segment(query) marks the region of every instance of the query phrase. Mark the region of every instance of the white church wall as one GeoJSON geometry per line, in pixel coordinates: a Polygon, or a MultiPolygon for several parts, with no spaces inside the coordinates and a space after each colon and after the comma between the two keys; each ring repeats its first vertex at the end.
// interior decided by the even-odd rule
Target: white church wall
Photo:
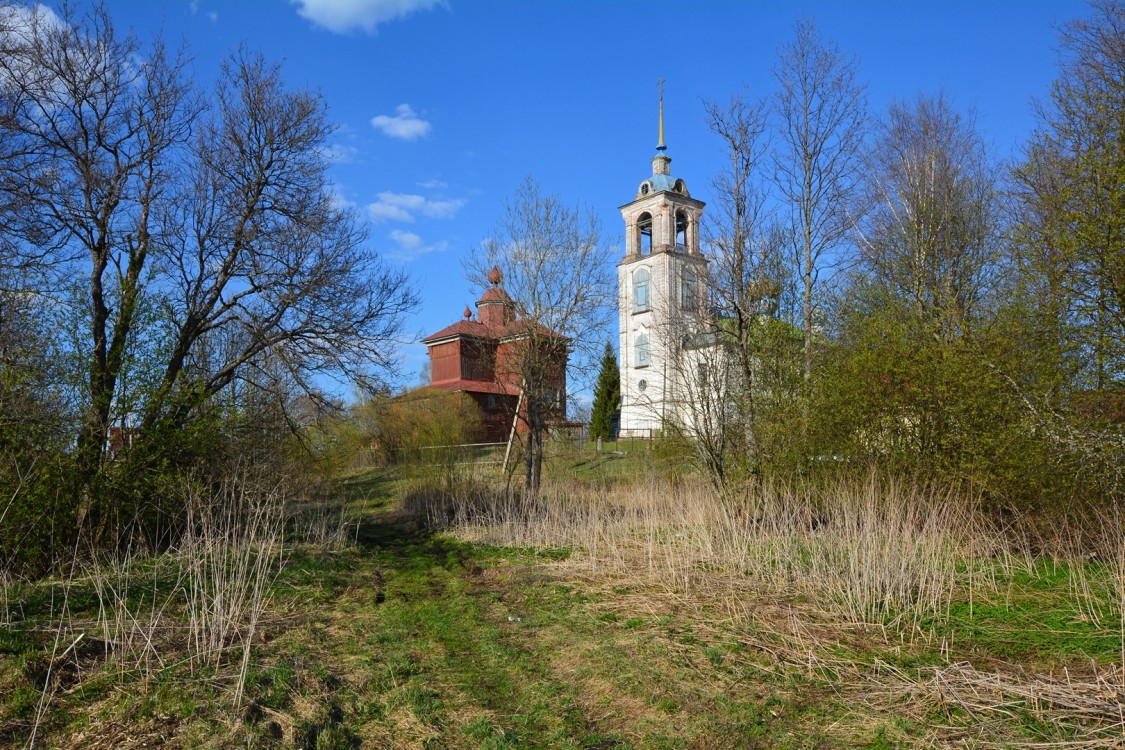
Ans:
{"type": "Polygon", "coordinates": [[[653,179],[644,181],[634,201],[621,208],[626,234],[626,256],[618,267],[619,297],[619,348],[622,403],[619,433],[624,437],[647,437],[661,431],[669,421],[679,421],[681,404],[676,397],[679,344],[689,317],[682,308],[681,290],[685,268],[690,268],[697,279],[705,279],[706,263],[699,251],[697,229],[705,204],[691,198],[683,182],[669,177],[668,166],[672,160],[662,153],[653,159],[653,179]],[[637,310],[635,304],[635,273],[642,269],[648,272],[648,309],[637,310]],[[676,212],[683,214],[686,226],[683,245],[676,245],[676,212]],[[647,364],[637,363],[638,341],[641,336],[647,337],[648,355],[647,364]],[[651,215],[650,235],[646,243],[637,224],[645,214],[651,215]]]}

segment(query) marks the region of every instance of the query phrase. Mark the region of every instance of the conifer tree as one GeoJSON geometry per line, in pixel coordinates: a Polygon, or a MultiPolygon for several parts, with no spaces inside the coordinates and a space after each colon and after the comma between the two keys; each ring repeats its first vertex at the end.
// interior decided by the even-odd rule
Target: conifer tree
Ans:
{"type": "Polygon", "coordinates": [[[595,386],[594,397],[591,414],[590,433],[591,439],[603,438],[609,440],[612,436],[612,419],[614,412],[620,408],[620,381],[616,355],[611,344],[607,342],[601,361],[599,375],[595,386]]]}

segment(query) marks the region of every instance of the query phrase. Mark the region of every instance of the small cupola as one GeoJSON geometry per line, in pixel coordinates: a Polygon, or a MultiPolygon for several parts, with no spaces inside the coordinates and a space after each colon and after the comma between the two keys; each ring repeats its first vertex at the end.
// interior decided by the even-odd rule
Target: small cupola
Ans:
{"type": "Polygon", "coordinates": [[[667,148],[664,137],[663,116],[663,98],[661,89],[659,117],[659,135],[656,155],[651,159],[652,169],[652,177],[643,181],[638,188],[636,198],[641,199],[653,194],[666,191],[670,191],[691,197],[683,180],[672,177],[670,171],[671,158],[667,153],[667,148]]]}
{"type": "Polygon", "coordinates": [[[478,318],[480,322],[489,327],[502,327],[515,320],[514,303],[502,286],[503,277],[499,268],[494,266],[489,273],[487,278],[491,286],[476,303],[478,318]]]}

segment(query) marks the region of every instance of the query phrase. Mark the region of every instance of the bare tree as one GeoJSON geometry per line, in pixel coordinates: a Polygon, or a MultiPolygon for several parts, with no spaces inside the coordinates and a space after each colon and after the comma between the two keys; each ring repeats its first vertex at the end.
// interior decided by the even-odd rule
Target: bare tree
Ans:
{"type": "Polygon", "coordinates": [[[218,392],[239,377],[244,368],[266,354],[307,390],[310,375],[323,371],[358,373],[368,365],[391,366],[388,344],[401,329],[402,316],[415,300],[402,275],[378,263],[364,248],[365,235],[350,211],[335,205],[321,149],[330,132],[323,100],[307,91],[286,91],[278,68],[255,56],[239,54],[226,63],[214,97],[214,109],[200,126],[193,150],[194,167],[166,212],[167,246],[157,273],[172,292],[161,297],[167,319],[173,322],[173,342],[158,390],[145,416],[147,424],[161,418],[181,419],[190,402],[170,403],[168,399],[185,369],[191,368],[206,395],[218,392]],[[206,359],[191,356],[201,341],[221,336],[225,346],[209,347],[206,359]]]}
{"type": "Polygon", "coordinates": [[[802,324],[804,332],[804,376],[806,381],[812,376],[815,321],[818,313],[817,290],[821,275],[829,265],[829,255],[849,236],[859,213],[855,197],[861,174],[862,148],[866,127],[865,87],[856,81],[856,62],[818,34],[812,20],[797,22],[794,41],[781,48],[774,75],[780,87],[774,102],[780,121],[780,146],[774,154],[775,177],[791,223],[793,245],[802,287],[802,324]]]}
{"type": "Polygon", "coordinates": [[[534,494],[540,486],[545,434],[550,420],[565,413],[564,394],[560,388],[563,371],[594,373],[616,294],[616,286],[610,274],[610,255],[600,231],[600,222],[592,210],[565,205],[559,198],[548,194],[529,176],[506,202],[491,238],[472,250],[466,269],[470,279],[484,287],[493,267],[499,269],[515,317],[507,323],[507,338],[516,344],[515,355],[496,365],[497,376],[517,383],[521,392],[520,418],[526,426],[528,443],[525,453],[525,486],[534,494]]]}
{"type": "Polygon", "coordinates": [[[892,298],[904,301],[915,317],[940,343],[954,340],[968,332],[992,284],[998,253],[1000,209],[996,170],[972,121],[956,113],[943,95],[936,98],[919,97],[913,105],[893,104],[872,148],[869,187],[873,209],[863,228],[862,249],[864,264],[871,276],[892,298]]]}
{"type": "MultiPolygon", "coordinates": [[[[365,368],[389,364],[387,347],[415,297],[402,275],[379,264],[363,247],[364,236],[353,215],[333,202],[322,148],[330,131],[323,100],[314,93],[286,89],[278,68],[242,51],[225,63],[215,95],[206,101],[189,85],[184,56],[170,56],[158,40],[148,47],[117,33],[104,6],[80,17],[68,10],[59,18],[36,12],[25,16],[18,34],[5,34],[6,54],[0,56],[0,202],[19,209],[6,211],[0,231],[17,256],[42,260],[38,284],[48,289],[60,279],[83,279],[74,356],[85,360],[84,413],[76,438],[77,472],[87,514],[104,463],[109,425],[127,415],[141,422],[135,461],[176,460],[162,441],[189,421],[195,409],[241,378],[254,384],[253,370],[279,366],[305,387],[317,371],[358,376],[365,368]],[[140,357],[154,374],[138,393],[128,393],[122,375],[140,357]]],[[[90,522],[103,529],[108,510],[90,522]]]]}
{"type": "Polygon", "coordinates": [[[143,56],[134,37],[118,37],[104,8],[95,9],[85,20],[34,13],[24,16],[24,27],[7,35],[12,48],[0,60],[2,140],[6,143],[0,188],[19,208],[7,225],[9,239],[23,257],[51,257],[56,269],[87,276],[83,316],[88,359],[85,414],[77,438],[78,472],[87,490],[101,460],[119,376],[125,358],[155,234],[155,204],[167,190],[176,149],[189,134],[194,112],[182,73],[183,59],[170,59],[159,42],[143,56]]]}
{"type": "MultiPolygon", "coordinates": [[[[738,95],[725,102],[705,102],[709,130],[722,141],[726,166],[712,182],[713,196],[706,232],[709,267],[709,304],[712,309],[698,310],[679,365],[685,393],[691,398],[690,419],[698,423],[691,429],[703,437],[694,443],[705,466],[720,485],[726,482],[729,455],[736,455],[752,465],[759,459],[754,427],[759,386],[758,375],[764,355],[764,320],[779,314],[789,272],[780,252],[781,242],[766,210],[762,173],[768,149],[765,106],[738,95]]],[[[668,336],[668,341],[683,342],[682,334],[668,336]]]]}
{"type": "Polygon", "coordinates": [[[687,315],[676,324],[666,325],[663,334],[671,344],[667,377],[672,381],[667,390],[675,395],[676,407],[664,422],[666,429],[689,441],[696,461],[718,493],[724,491],[733,476],[757,458],[746,449],[754,449],[754,428],[751,416],[746,413],[746,404],[751,403],[750,390],[742,378],[738,352],[726,331],[701,315],[687,315]]]}

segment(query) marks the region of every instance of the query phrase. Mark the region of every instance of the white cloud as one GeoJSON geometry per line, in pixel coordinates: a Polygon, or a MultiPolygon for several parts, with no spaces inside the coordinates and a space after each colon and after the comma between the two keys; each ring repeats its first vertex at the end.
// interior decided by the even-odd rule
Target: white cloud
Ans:
{"type": "Polygon", "coordinates": [[[322,154],[331,161],[339,163],[352,163],[356,161],[360,151],[355,147],[350,145],[338,143],[328,145],[321,149],[322,154]]]}
{"type": "MultiPolygon", "coordinates": [[[[0,76],[0,89],[10,88],[13,84],[51,88],[61,87],[61,83],[33,60],[33,53],[28,52],[34,48],[36,41],[45,39],[53,32],[65,29],[65,23],[51,9],[43,5],[26,6],[0,3],[0,46],[6,57],[0,76]]],[[[86,64],[83,60],[74,59],[73,63],[79,66],[86,64]]]]}
{"type": "Polygon", "coordinates": [[[395,221],[412,222],[414,218],[413,214],[405,208],[395,202],[389,201],[381,200],[368,206],[368,211],[372,219],[377,222],[386,221],[395,221]]]}
{"type": "Polygon", "coordinates": [[[360,28],[368,34],[375,33],[377,26],[396,19],[403,18],[417,11],[429,9],[444,4],[443,0],[291,0],[292,4],[299,6],[298,14],[315,25],[336,33],[346,33],[360,28]]]}
{"type": "Polygon", "coordinates": [[[207,16],[211,23],[217,23],[219,15],[216,11],[207,12],[207,16]]]}
{"type": "Polygon", "coordinates": [[[428,217],[441,219],[450,218],[456,214],[465,203],[464,199],[449,199],[451,200],[435,201],[427,200],[422,209],[422,213],[428,217]]]}
{"type": "Polygon", "coordinates": [[[389,192],[379,192],[377,201],[368,205],[368,212],[372,219],[378,222],[389,221],[413,222],[418,215],[438,219],[452,218],[465,204],[464,199],[431,200],[420,195],[389,192]]]}
{"type": "Polygon", "coordinates": [[[60,17],[47,6],[38,4],[31,7],[12,4],[0,4],[0,35],[8,45],[30,44],[36,37],[54,29],[63,29],[65,25],[60,17]]]}
{"type": "Polygon", "coordinates": [[[397,106],[395,116],[383,115],[378,115],[372,118],[371,125],[387,136],[404,140],[415,140],[429,133],[432,125],[427,121],[419,117],[409,105],[405,103],[397,106]]]}
{"type": "Polygon", "coordinates": [[[193,0],[189,3],[189,7],[191,15],[196,15],[199,9],[199,4],[198,0],[193,0]]]}
{"type": "Polygon", "coordinates": [[[431,179],[417,183],[419,187],[429,190],[442,190],[448,188],[448,183],[437,179],[431,179]]]}
{"type": "Polygon", "coordinates": [[[347,198],[339,186],[333,186],[331,193],[331,199],[333,208],[340,210],[344,210],[351,211],[357,208],[355,202],[347,198]]]}
{"type": "Polygon", "coordinates": [[[425,254],[445,251],[448,247],[448,243],[444,241],[431,244],[425,243],[421,236],[412,232],[397,229],[391,231],[388,236],[398,247],[388,252],[387,257],[391,260],[402,263],[410,262],[425,254]]]}
{"type": "Polygon", "coordinates": [[[415,250],[423,245],[423,240],[419,235],[408,231],[395,229],[391,231],[389,235],[390,239],[394,240],[399,246],[406,250],[415,250]]]}

